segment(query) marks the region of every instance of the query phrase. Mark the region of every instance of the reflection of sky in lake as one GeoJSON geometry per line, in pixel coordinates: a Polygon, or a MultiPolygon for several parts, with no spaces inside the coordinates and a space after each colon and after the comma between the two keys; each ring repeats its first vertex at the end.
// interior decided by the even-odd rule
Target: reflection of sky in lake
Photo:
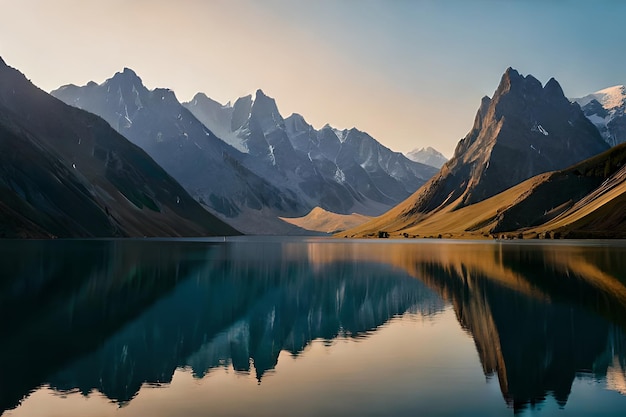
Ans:
{"type": "MultiPolygon", "coordinates": [[[[21,250],[11,276],[26,278],[33,291],[24,290],[24,280],[6,280],[3,288],[29,301],[42,283],[64,281],[68,288],[44,296],[53,300],[24,310],[19,326],[5,325],[5,334],[23,336],[46,325],[69,340],[40,339],[46,363],[31,360],[38,348],[21,345],[18,338],[7,345],[23,349],[20,365],[9,366],[6,356],[0,366],[25,380],[21,396],[34,389],[21,406],[6,415],[85,415],[272,415],[296,412],[300,415],[400,415],[429,414],[499,415],[512,412],[549,414],[554,410],[574,416],[601,410],[610,415],[626,406],[625,389],[624,288],[626,259],[623,246],[548,245],[443,242],[423,243],[326,241],[318,240],[244,239],[208,246],[200,242],[91,242],[80,247],[59,243],[55,250],[43,242],[34,250],[21,250]],[[57,353],[70,346],[74,349],[69,357],[57,353]],[[51,271],[64,272],[50,277],[51,271]]],[[[5,371],[0,388],[12,382],[5,371]]]]}

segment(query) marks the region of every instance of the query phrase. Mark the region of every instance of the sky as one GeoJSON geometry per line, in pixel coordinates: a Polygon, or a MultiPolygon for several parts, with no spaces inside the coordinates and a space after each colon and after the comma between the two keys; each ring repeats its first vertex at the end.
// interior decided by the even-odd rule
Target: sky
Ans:
{"type": "Polygon", "coordinates": [[[101,83],[126,67],[134,69],[148,88],[172,88],[180,101],[188,101],[199,91],[224,104],[260,89],[275,99],[283,117],[298,112],[317,129],[328,123],[339,129],[356,127],[367,132],[389,148],[402,152],[430,145],[450,157],[458,141],[470,130],[482,96],[493,94],[505,69],[510,66],[525,75],[530,73],[543,83],[555,76],[568,97],[579,97],[612,85],[626,84],[626,32],[625,28],[626,0],[575,1],[555,0],[199,0],[0,0],[0,56],[46,92],[70,83],[80,85],[93,81],[101,83]]]}

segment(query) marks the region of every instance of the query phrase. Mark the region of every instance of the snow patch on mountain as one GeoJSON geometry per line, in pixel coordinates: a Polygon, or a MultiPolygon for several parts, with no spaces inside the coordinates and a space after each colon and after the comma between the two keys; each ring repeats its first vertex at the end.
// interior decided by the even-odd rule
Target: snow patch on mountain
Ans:
{"type": "Polygon", "coordinates": [[[425,148],[417,148],[407,153],[406,157],[413,161],[425,164],[436,168],[440,168],[447,162],[447,158],[441,153],[435,149],[431,147],[427,147],[425,148]]]}
{"type": "Polygon", "coordinates": [[[586,116],[598,129],[605,140],[609,145],[614,146],[620,143],[626,142],[626,87],[622,85],[612,86],[590,94],[583,97],[574,99],[581,107],[586,116]]]}
{"type": "Polygon", "coordinates": [[[609,110],[614,108],[623,106],[626,99],[626,87],[623,85],[616,85],[618,86],[609,87],[574,100],[582,107],[583,107],[593,100],[597,100],[605,109],[609,110]]]}

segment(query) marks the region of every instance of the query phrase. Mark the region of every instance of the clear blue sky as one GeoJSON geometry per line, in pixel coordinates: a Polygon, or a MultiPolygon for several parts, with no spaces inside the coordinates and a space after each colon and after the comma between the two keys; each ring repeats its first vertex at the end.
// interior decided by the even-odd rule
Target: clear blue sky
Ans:
{"type": "Polygon", "coordinates": [[[544,82],[555,76],[569,97],[580,96],[606,87],[626,83],[626,1],[504,0],[405,0],[176,0],[1,0],[0,55],[47,92],[66,83],[102,82],[124,67],[134,68],[149,88],[166,87],[173,89],[181,100],[188,100],[199,90],[223,103],[261,88],[275,98],[284,117],[296,111],[318,128],[327,122],[339,128],[357,127],[368,132],[392,149],[405,152],[417,147],[432,146],[450,156],[458,140],[469,131],[481,97],[493,93],[505,68],[511,66],[544,82]]]}

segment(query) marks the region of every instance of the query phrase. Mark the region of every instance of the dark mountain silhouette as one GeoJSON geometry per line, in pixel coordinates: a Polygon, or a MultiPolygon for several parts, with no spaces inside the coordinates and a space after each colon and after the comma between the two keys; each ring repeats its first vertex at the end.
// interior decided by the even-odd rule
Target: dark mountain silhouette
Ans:
{"type": "MultiPolygon", "coordinates": [[[[132,70],[126,69],[99,85],[93,82],[81,87],[66,85],[51,93],[68,104],[99,114],[117,130],[143,149],[186,188],[191,195],[243,231],[254,233],[308,233],[282,221],[277,217],[300,217],[319,206],[336,213],[356,212],[380,214],[408,196],[436,172],[434,168],[410,161],[400,154],[393,153],[365,134],[354,130],[343,152],[330,158],[317,156],[294,145],[299,142],[292,137],[302,134],[299,128],[305,129],[307,134],[311,128],[308,124],[298,124],[282,118],[274,100],[259,90],[255,96],[242,97],[231,106],[223,106],[200,93],[191,102],[181,105],[172,91],[164,89],[148,90],[132,70]]],[[[330,130],[335,142],[341,144],[335,133],[330,130]]]]}
{"type": "Polygon", "coordinates": [[[239,234],[236,230],[211,215],[189,196],[185,190],[140,149],[113,130],[104,120],[87,112],[68,106],[32,85],[23,75],[0,60],[0,186],[0,235],[4,237],[53,237],[134,236],[198,236],[239,234]]]}

